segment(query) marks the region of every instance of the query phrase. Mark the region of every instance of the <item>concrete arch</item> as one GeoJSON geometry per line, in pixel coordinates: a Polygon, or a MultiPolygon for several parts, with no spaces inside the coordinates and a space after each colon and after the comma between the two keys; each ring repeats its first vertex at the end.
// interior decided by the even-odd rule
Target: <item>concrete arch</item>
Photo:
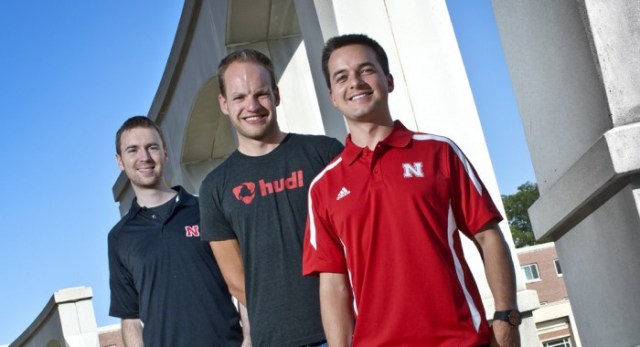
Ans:
{"type": "Polygon", "coordinates": [[[301,32],[296,7],[295,0],[241,0],[229,2],[226,27],[226,46],[228,51],[244,48],[252,48],[262,52],[271,58],[273,62],[277,83],[285,101],[278,107],[278,118],[280,127],[285,131],[309,133],[324,133],[324,127],[308,59],[304,40],[301,32]],[[300,114],[301,109],[305,110],[305,114],[300,114]]]}
{"type": "MultiPolygon", "coordinates": [[[[283,131],[322,134],[324,127],[305,46],[298,22],[294,0],[261,0],[257,1],[241,0],[227,2],[224,49],[219,52],[220,58],[228,52],[244,48],[252,48],[262,52],[272,59],[277,82],[281,92],[286,94],[286,100],[277,109],[279,125],[283,131]]],[[[180,154],[182,182],[189,190],[197,191],[203,178],[232,152],[236,146],[234,139],[235,134],[227,118],[219,110],[217,99],[219,93],[218,76],[214,76],[202,83],[193,97],[193,102],[185,121],[180,154]]],[[[195,26],[194,22],[207,20],[207,4],[203,2],[201,10],[194,10],[190,23],[181,22],[181,26],[195,26]]],[[[186,49],[199,38],[194,37],[191,41],[181,46],[186,49]]],[[[213,66],[217,65],[217,60],[210,62],[213,66]]],[[[217,11],[223,7],[213,5],[217,11]]]]}
{"type": "Polygon", "coordinates": [[[197,188],[202,180],[210,170],[221,162],[234,150],[236,146],[230,121],[219,109],[217,99],[219,93],[218,78],[214,77],[205,83],[197,94],[194,104],[188,119],[182,147],[181,163],[191,186],[197,188]]]}
{"type": "Polygon", "coordinates": [[[99,346],[99,341],[92,301],[92,289],[87,287],[77,287],[60,290],[54,293],[40,313],[21,335],[8,346],[11,347],[39,347],[43,346],[50,347],[71,346],[99,346]]]}
{"type": "Polygon", "coordinates": [[[229,2],[227,16],[226,46],[232,46],[243,45],[249,43],[264,42],[266,41],[300,35],[300,28],[298,22],[294,0],[235,0],[229,2]]]}

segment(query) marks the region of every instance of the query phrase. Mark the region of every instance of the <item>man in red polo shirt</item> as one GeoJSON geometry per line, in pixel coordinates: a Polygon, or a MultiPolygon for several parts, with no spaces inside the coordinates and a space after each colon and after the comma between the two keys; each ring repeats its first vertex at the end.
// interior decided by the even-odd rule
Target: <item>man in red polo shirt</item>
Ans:
{"type": "Polygon", "coordinates": [[[502,219],[475,170],[455,143],[445,137],[409,131],[398,121],[393,122],[388,105],[388,95],[395,88],[385,52],[377,42],[366,36],[353,34],[330,38],[323,51],[322,65],[333,104],[344,114],[350,130],[344,151],[315,178],[309,189],[309,215],[304,245],[303,274],[320,276],[320,295],[323,325],[330,346],[457,346],[519,346],[518,326],[521,322],[516,300],[514,269],[509,250],[497,223],[502,219]],[[488,325],[479,292],[463,254],[460,232],[474,240],[483,257],[488,282],[495,301],[496,313],[492,328],[488,325]]]}

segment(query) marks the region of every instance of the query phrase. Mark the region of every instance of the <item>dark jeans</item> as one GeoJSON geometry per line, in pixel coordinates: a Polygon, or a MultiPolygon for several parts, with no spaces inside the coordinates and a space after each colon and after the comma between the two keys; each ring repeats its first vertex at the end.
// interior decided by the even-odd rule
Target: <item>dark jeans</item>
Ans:
{"type": "Polygon", "coordinates": [[[302,346],[300,347],[328,347],[328,345],[326,341],[320,341],[322,342],[318,342],[302,346]]]}

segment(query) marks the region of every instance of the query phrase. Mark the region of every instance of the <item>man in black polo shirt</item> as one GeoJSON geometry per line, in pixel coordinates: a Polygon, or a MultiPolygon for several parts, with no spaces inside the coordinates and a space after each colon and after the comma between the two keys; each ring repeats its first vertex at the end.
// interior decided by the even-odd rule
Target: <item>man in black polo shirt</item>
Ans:
{"type": "Polygon", "coordinates": [[[170,188],[163,179],[163,170],[168,158],[164,139],[158,126],[147,117],[137,116],[127,120],[118,131],[116,136],[117,164],[125,172],[136,195],[129,211],[108,235],[111,296],[110,316],[122,318],[122,336],[127,346],[240,346],[242,342],[242,333],[238,316],[223,278],[208,245],[199,239],[199,210],[198,199],[179,187],[170,188]]]}

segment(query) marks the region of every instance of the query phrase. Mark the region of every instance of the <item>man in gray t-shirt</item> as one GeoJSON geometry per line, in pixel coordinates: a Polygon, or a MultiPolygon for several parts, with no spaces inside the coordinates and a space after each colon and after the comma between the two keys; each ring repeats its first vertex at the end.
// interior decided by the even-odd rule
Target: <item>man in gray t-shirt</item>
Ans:
{"type": "Polygon", "coordinates": [[[218,70],[221,94],[219,100],[221,109],[229,118],[237,133],[239,148],[226,160],[206,177],[200,188],[201,232],[203,240],[208,240],[232,295],[247,307],[251,324],[251,338],[254,346],[298,346],[315,345],[325,340],[320,317],[318,278],[304,278],[301,269],[302,245],[307,213],[307,192],[312,179],[343,149],[337,140],[324,136],[286,134],[280,130],[277,123],[276,108],[280,100],[270,60],[259,52],[247,49],[231,53],[221,61],[218,70]]]}

